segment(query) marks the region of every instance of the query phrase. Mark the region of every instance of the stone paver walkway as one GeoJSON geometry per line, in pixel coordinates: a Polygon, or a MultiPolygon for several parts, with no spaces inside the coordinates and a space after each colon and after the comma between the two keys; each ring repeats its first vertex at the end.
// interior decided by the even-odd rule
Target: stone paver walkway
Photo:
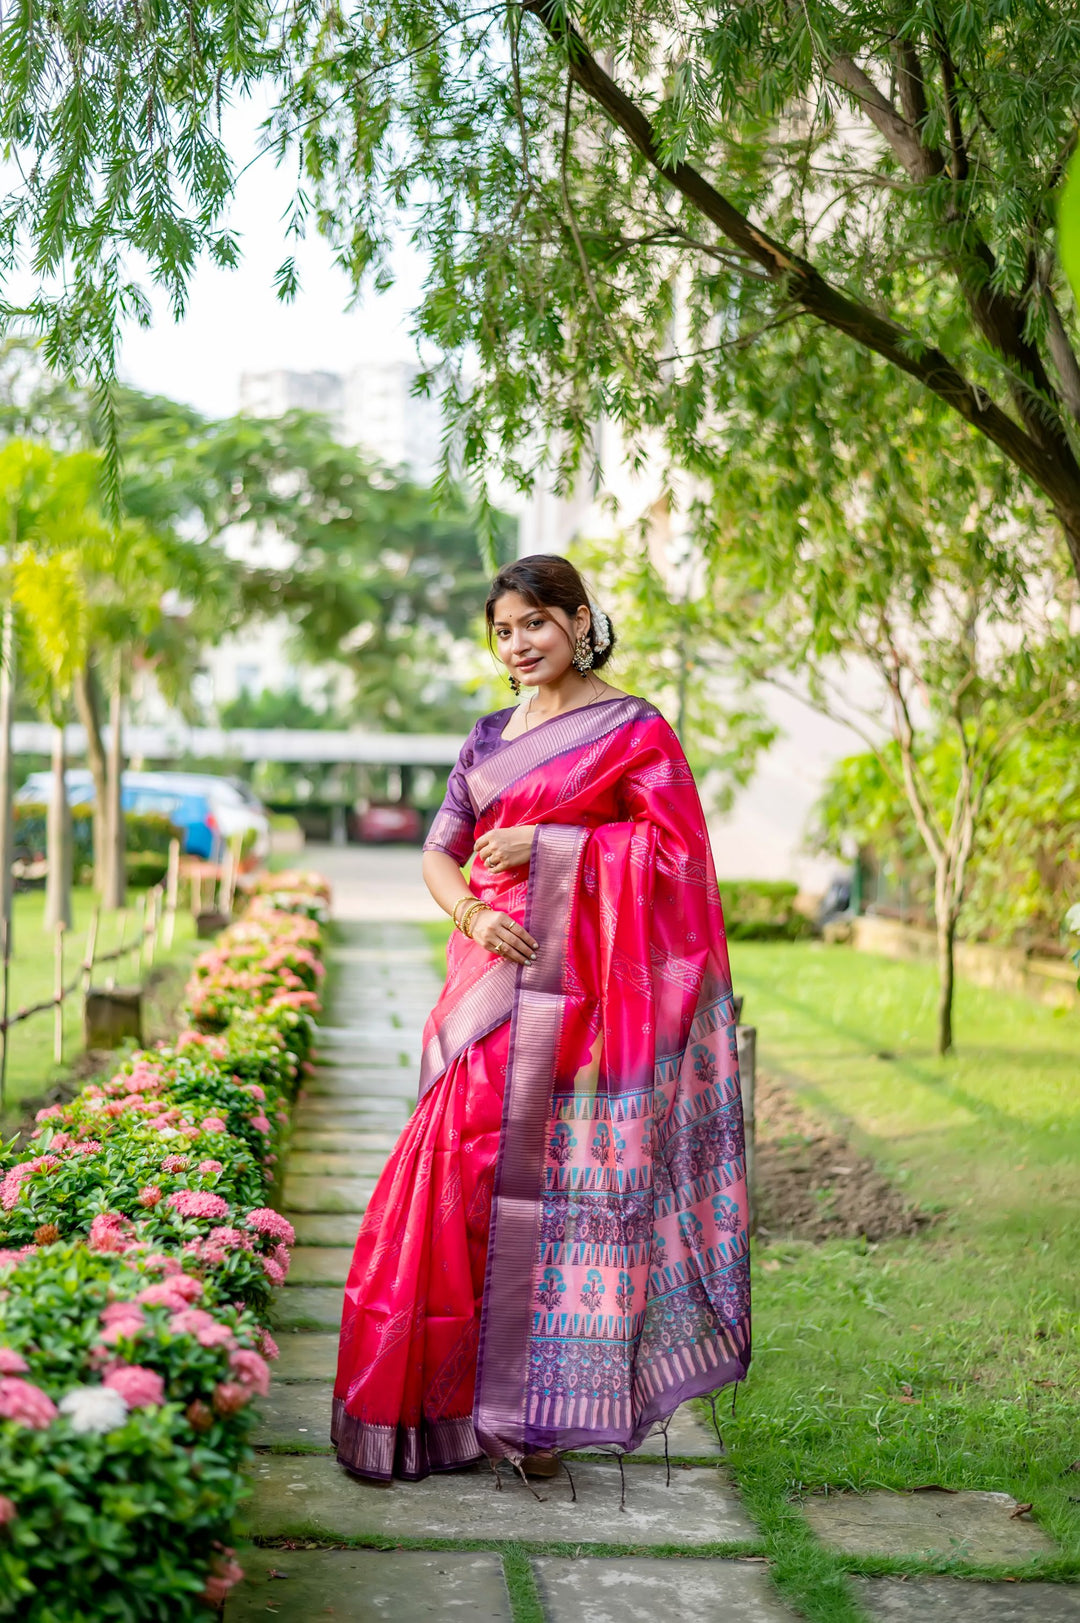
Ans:
{"type": "MultiPolygon", "coordinates": [[[[794,1623],[795,1616],[769,1584],[761,1540],[717,1459],[717,1441],[694,1413],[682,1410],[669,1429],[670,1483],[660,1440],[653,1440],[626,1464],[626,1505],[620,1510],[620,1473],[612,1458],[578,1456],[571,1462],[576,1503],[568,1476],[538,1485],[535,1497],[504,1467],[498,1482],[487,1467],[386,1487],[363,1484],[338,1467],[329,1445],[329,1414],[344,1283],[357,1230],[375,1180],[414,1104],[421,1026],[441,987],[428,939],[418,922],[431,914],[414,889],[402,900],[397,891],[419,864],[376,852],[326,852],[313,859],[334,885],[341,940],[334,950],[333,1003],[318,1039],[319,1064],[297,1107],[282,1204],[298,1234],[289,1283],[279,1294],[274,1327],[281,1349],[270,1398],[261,1406],[252,1494],[239,1535],[259,1542],[240,1551],[248,1577],[229,1597],[225,1623],[277,1617],[291,1623],[331,1618],[343,1623],[407,1622],[468,1616],[477,1623],[636,1623],[794,1623]]],[[[806,1512],[822,1540],[840,1550],[884,1554],[914,1545],[940,1549],[975,1538],[980,1559],[1011,1561],[1044,1546],[1039,1529],[1014,1522],[995,1496],[957,1496],[964,1504],[845,1495],[806,1502],[806,1512]],[[1009,1551],[991,1553],[997,1521],[1006,1522],[1009,1551]],[[904,1536],[904,1506],[915,1501],[914,1521],[904,1536]]],[[[1078,1591],[1050,1584],[994,1585],[939,1578],[902,1580],[856,1579],[864,1614],[887,1623],[1080,1623],[1078,1591]]]]}

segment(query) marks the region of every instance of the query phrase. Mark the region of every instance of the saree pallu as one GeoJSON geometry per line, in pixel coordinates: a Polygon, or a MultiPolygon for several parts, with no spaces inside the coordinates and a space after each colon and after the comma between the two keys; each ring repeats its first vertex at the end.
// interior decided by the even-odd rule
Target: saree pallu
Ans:
{"type": "Polygon", "coordinates": [[[469,884],[475,893],[523,922],[540,944],[535,963],[513,966],[455,933],[449,942],[447,986],[426,1026],[419,1105],[381,1179],[363,1226],[346,1294],[333,1430],[341,1461],[361,1474],[415,1476],[469,1461],[602,1444],[631,1451],[684,1400],[744,1378],[751,1357],[745,1160],[732,994],[720,903],[704,819],[689,768],[671,728],[647,701],[623,696],[554,718],[516,739],[462,752],[457,797],[449,794],[428,841],[465,863],[479,834],[498,826],[537,825],[528,869],[493,874],[475,860],[469,884]]]}

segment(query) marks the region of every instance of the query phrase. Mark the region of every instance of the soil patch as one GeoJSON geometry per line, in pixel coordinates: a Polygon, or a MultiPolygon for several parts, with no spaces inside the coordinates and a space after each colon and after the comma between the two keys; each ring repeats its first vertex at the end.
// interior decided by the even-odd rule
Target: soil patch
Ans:
{"type": "Polygon", "coordinates": [[[756,1192],[759,1238],[799,1238],[818,1242],[838,1238],[864,1238],[870,1241],[916,1234],[935,1219],[911,1203],[883,1174],[872,1159],[858,1153],[844,1136],[826,1130],[807,1113],[787,1088],[759,1072],[756,1087],[756,1192]]]}

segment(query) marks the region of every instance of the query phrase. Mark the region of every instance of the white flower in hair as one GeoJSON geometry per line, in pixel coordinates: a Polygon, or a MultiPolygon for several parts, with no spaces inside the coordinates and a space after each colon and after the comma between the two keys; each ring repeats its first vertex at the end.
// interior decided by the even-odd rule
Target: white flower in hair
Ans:
{"type": "Polygon", "coordinates": [[[592,636],[595,652],[602,652],[609,647],[611,640],[611,631],[610,622],[605,612],[590,600],[589,604],[592,626],[592,636]]]}

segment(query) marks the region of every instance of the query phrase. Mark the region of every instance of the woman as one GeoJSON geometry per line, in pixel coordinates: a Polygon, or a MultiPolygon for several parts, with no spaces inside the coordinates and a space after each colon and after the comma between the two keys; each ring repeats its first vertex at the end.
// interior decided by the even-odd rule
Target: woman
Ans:
{"type": "Polygon", "coordinates": [[[615,639],[606,616],[589,602],[579,574],[564,558],[537,554],[502,568],[486,599],[489,640],[527,702],[480,719],[464,745],[424,849],[423,878],[453,922],[445,989],[425,1028],[419,1103],[381,1177],[360,1231],[346,1292],[332,1431],[340,1462],[362,1477],[416,1479],[488,1456],[548,1475],[562,1451],[601,1444],[629,1452],[684,1400],[744,1378],[750,1355],[745,1165],[732,996],[721,909],[706,829],[691,773],[674,733],[653,706],[602,680],[615,639]]]}

